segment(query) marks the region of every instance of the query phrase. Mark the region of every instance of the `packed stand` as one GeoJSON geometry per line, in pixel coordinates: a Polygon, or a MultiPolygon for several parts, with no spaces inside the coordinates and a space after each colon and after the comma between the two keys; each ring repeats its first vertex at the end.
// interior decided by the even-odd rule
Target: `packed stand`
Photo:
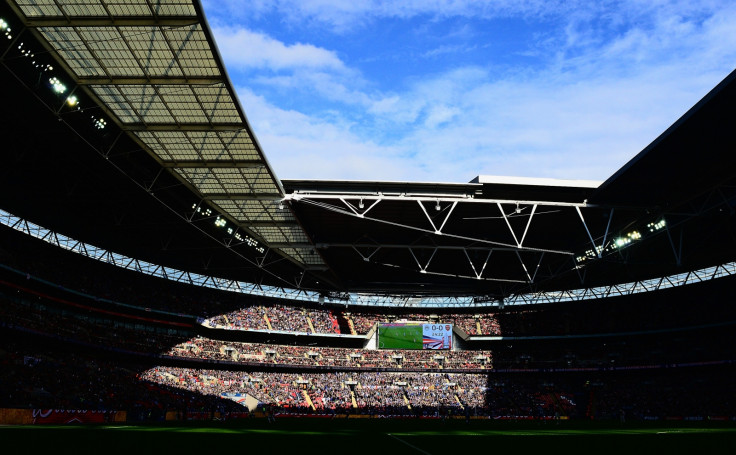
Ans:
{"type": "Polygon", "coordinates": [[[257,363],[316,366],[334,366],[364,368],[372,368],[376,367],[414,369],[492,369],[492,353],[488,351],[444,351],[422,350],[372,350],[307,346],[278,345],[214,340],[198,336],[187,341],[171,347],[164,354],[176,357],[195,358],[209,360],[226,360],[243,363],[257,363]]]}

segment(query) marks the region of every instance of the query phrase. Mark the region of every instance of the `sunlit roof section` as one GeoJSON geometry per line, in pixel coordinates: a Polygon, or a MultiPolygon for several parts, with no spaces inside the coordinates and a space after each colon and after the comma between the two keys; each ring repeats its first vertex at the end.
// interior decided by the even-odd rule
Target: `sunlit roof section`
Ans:
{"type": "Polygon", "coordinates": [[[187,16],[196,17],[196,12],[194,6],[191,1],[181,0],[158,0],[154,1],[144,0],[69,0],[62,2],[55,0],[19,0],[15,1],[27,18],[64,18],[83,17],[87,18],[96,17],[104,18],[117,17],[180,16],[187,16]]]}
{"type": "Polygon", "coordinates": [[[284,198],[284,191],[255,139],[224,68],[198,2],[179,0],[17,0],[14,7],[24,18],[24,25],[42,40],[50,53],[74,80],[68,89],[72,92],[80,90],[100,104],[116,124],[146,149],[159,163],[193,191],[193,204],[204,202],[220,210],[219,214],[270,248],[303,265],[325,265],[289,209],[277,202],[284,198]]]}

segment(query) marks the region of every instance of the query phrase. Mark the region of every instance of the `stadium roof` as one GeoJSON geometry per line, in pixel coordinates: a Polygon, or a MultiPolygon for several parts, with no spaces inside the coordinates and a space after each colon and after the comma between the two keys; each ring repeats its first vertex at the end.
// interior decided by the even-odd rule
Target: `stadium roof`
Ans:
{"type": "Polygon", "coordinates": [[[190,188],[200,201],[205,201],[239,229],[268,245],[279,243],[275,250],[302,265],[321,265],[322,261],[302,246],[308,240],[290,213],[276,210],[283,191],[254,136],[238,101],[198,5],[189,1],[80,1],[67,3],[52,1],[21,1],[9,3],[21,16],[25,27],[54,58],[54,63],[64,69],[70,94],[81,92],[102,108],[105,116],[150,154],[164,169],[190,188]]]}
{"type": "Polygon", "coordinates": [[[736,85],[734,73],[613,176],[601,184],[597,182],[479,176],[467,183],[278,180],[258,143],[229,80],[199,3],[181,0],[116,2],[103,0],[58,1],[20,0],[3,3],[0,12],[7,24],[2,47],[2,83],[8,92],[3,118],[7,151],[2,173],[0,208],[110,250],[181,269],[259,283],[340,293],[355,292],[424,295],[472,295],[491,300],[518,293],[586,287],[647,278],[732,261],[736,252],[733,234],[736,188],[735,119],[736,85]]]}

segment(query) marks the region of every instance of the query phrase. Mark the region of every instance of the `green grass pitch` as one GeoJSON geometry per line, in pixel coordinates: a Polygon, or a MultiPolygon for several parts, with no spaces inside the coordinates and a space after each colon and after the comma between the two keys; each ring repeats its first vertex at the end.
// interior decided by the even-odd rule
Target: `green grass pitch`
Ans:
{"type": "Polygon", "coordinates": [[[713,424],[707,422],[693,424],[661,422],[650,424],[579,422],[543,423],[539,422],[447,421],[364,419],[333,420],[280,418],[273,424],[261,419],[222,423],[202,423],[139,425],[0,426],[0,437],[9,453],[16,453],[13,447],[23,448],[24,453],[93,453],[100,454],[123,453],[187,453],[228,454],[237,453],[278,454],[388,454],[524,454],[528,453],[547,454],[685,454],[736,453],[736,424],[732,422],[713,424]]]}

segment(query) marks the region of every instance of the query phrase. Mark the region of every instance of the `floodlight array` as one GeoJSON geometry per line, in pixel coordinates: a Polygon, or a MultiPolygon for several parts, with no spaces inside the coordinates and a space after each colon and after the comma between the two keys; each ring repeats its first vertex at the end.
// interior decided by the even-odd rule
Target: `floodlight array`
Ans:
{"type": "Polygon", "coordinates": [[[9,24],[2,18],[0,18],[0,32],[3,32],[5,37],[8,39],[12,39],[12,35],[11,33],[12,31],[9,24]]]}
{"type": "Polygon", "coordinates": [[[666,222],[663,217],[659,221],[647,223],[644,229],[639,230],[635,229],[621,234],[608,241],[603,245],[598,245],[593,248],[587,250],[582,254],[576,256],[575,259],[579,265],[586,262],[624,249],[648,236],[653,235],[666,228],[666,222]],[[645,231],[645,235],[641,234],[645,231]]]}
{"type": "MultiPolygon", "coordinates": [[[[20,42],[16,47],[21,57],[30,61],[30,65],[42,73],[53,73],[46,79],[48,88],[57,96],[63,96],[70,91],[65,81],[59,76],[53,75],[54,67],[51,63],[45,62],[31,49],[23,42],[20,42]]],[[[82,111],[81,101],[79,97],[72,92],[64,98],[64,103],[67,107],[75,109],[77,111],[82,111]]],[[[107,120],[101,116],[91,115],[90,118],[93,129],[102,130],[107,126],[107,120]]],[[[12,38],[11,27],[5,19],[0,18],[0,30],[8,39],[12,38]]]]}
{"type": "MultiPolygon", "coordinates": [[[[259,242],[248,235],[241,232],[238,227],[228,222],[224,215],[217,214],[213,223],[216,228],[223,229],[230,236],[240,243],[244,244],[254,249],[261,254],[265,253],[265,247],[260,244],[259,242]]],[[[194,211],[193,215],[199,215],[201,219],[211,219],[213,215],[213,209],[205,207],[196,203],[191,206],[194,211]]]]}
{"type": "Polygon", "coordinates": [[[51,244],[88,257],[126,269],[179,282],[210,288],[255,296],[272,297],[300,302],[321,302],[351,306],[439,308],[456,307],[493,307],[546,304],[570,301],[594,300],[615,296],[636,294],[681,286],[736,275],[736,261],[701,269],[653,279],[589,288],[510,295],[502,300],[457,296],[435,296],[416,298],[403,295],[375,295],[356,293],[325,293],[250,283],[202,275],[153,264],[99,248],[54,232],[0,209],[0,224],[4,225],[51,244]]]}

